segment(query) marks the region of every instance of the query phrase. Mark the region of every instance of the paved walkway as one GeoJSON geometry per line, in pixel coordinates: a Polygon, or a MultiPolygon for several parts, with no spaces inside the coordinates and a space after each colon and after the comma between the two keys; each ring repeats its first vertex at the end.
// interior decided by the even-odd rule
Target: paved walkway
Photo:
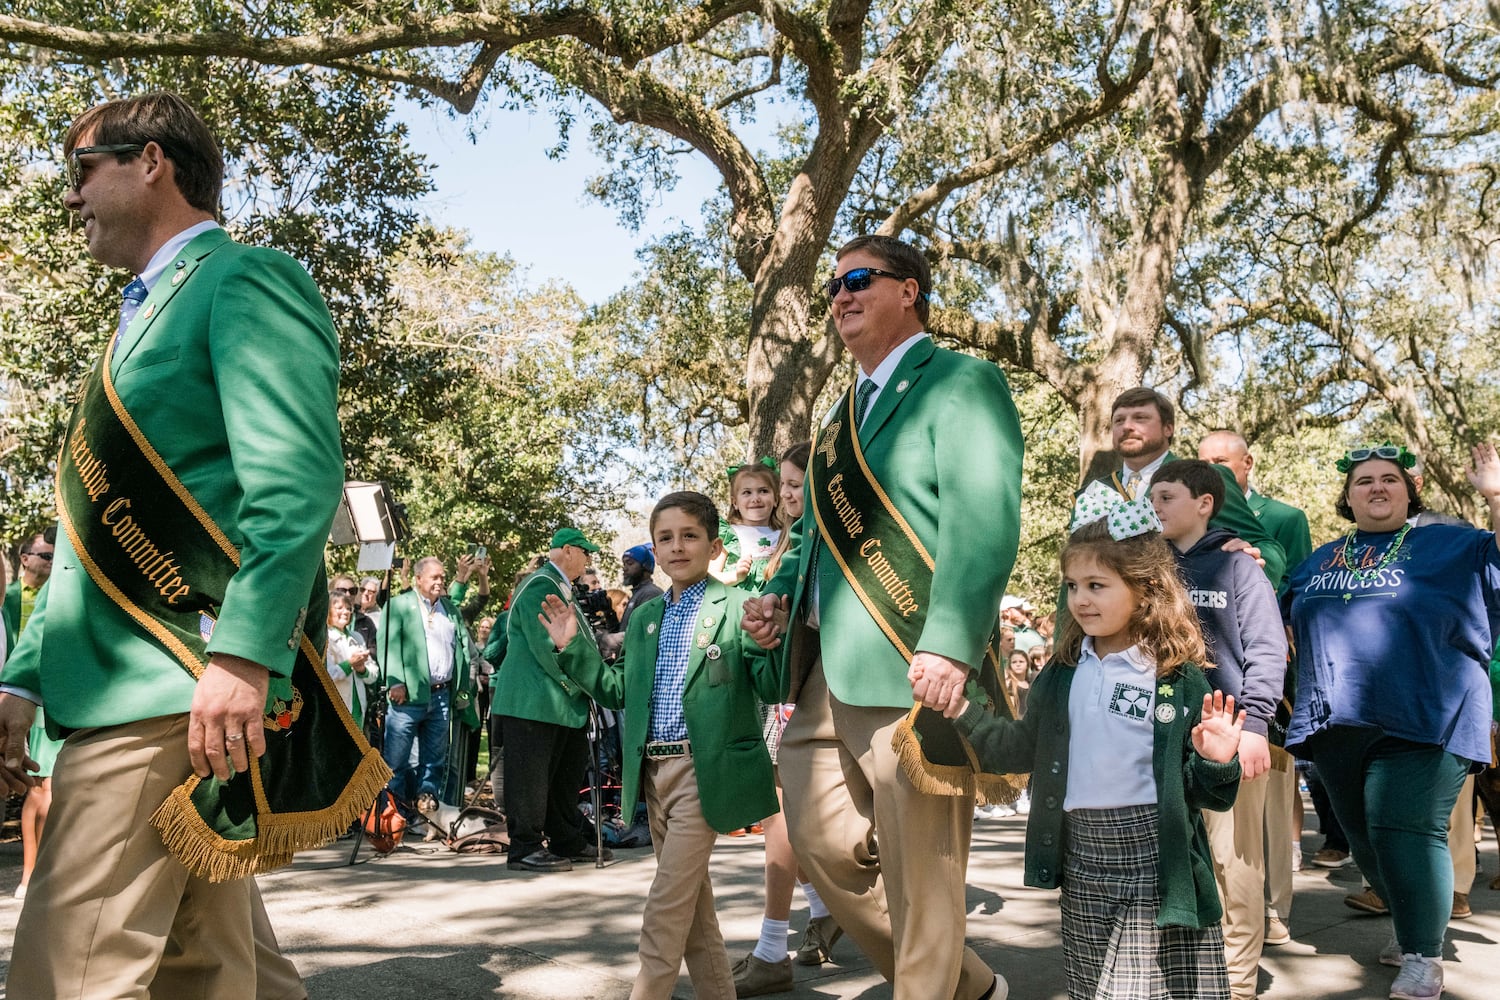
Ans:
{"type": "MultiPolygon", "coordinates": [[[[405,847],[386,859],[372,859],[366,847],[353,868],[347,865],[351,842],[301,856],[293,867],[260,880],[284,949],[299,965],[313,1000],[441,1000],[445,998],[505,997],[514,1000],[626,1000],[633,975],[642,901],[655,867],[649,850],[622,851],[612,866],[546,876],[506,871],[501,857],[459,857],[428,844],[405,847]]],[[[1012,998],[1062,998],[1062,981],[1056,893],[1021,887],[1023,817],[977,823],[969,879],[969,940],[982,956],[1009,978],[1012,998]]],[[[1315,869],[1297,875],[1291,945],[1266,949],[1260,982],[1264,999],[1384,997],[1395,972],[1374,962],[1389,933],[1389,918],[1362,916],[1342,905],[1342,896],[1359,888],[1357,870],[1331,872],[1315,869]]],[[[1472,894],[1474,917],[1451,925],[1446,950],[1449,997],[1455,1000],[1491,1000],[1500,995],[1500,893],[1486,888],[1497,867],[1494,837],[1487,833],[1480,877],[1472,894]]],[[[714,870],[721,924],[734,959],[748,951],[759,933],[761,857],[759,838],[721,839],[714,870]]],[[[892,991],[846,940],[834,949],[836,964],[797,971],[796,990],[782,996],[804,1000],[885,1000],[892,991]]],[[[9,899],[19,877],[19,843],[0,846],[0,959],[8,963],[19,902],[9,899]]],[[[800,898],[794,906],[793,927],[801,927],[807,915],[800,898]]],[[[693,996],[685,977],[675,997],[693,996]]],[[[1310,851],[1321,838],[1308,837],[1310,851]]]]}

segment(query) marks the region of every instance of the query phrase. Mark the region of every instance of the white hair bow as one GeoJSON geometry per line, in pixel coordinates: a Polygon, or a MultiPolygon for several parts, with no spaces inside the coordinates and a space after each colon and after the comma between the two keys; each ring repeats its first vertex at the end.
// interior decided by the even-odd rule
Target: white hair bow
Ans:
{"type": "Polygon", "coordinates": [[[1069,533],[1076,531],[1083,526],[1105,518],[1110,538],[1119,541],[1151,531],[1160,532],[1163,528],[1148,495],[1136,500],[1129,500],[1108,485],[1096,480],[1080,493],[1075,502],[1069,533]]]}

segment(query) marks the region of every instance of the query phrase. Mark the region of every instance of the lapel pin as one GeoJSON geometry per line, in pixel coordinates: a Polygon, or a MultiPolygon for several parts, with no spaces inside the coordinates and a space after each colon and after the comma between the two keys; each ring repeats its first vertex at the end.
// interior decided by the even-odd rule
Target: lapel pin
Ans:
{"type": "Polygon", "coordinates": [[[177,271],[171,280],[171,284],[175,286],[181,283],[186,278],[186,271],[177,271]]]}
{"type": "Polygon", "coordinates": [[[897,393],[902,393],[909,387],[910,383],[908,380],[902,380],[896,387],[897,393]]]}
{"type": "Polygon", "coordinates": [[[706,634],[700,634],[697,638],[697,648],[702,649],[706,649],[710,643],[710,637],[706,634]]]}
{"type": "Polygon", "coordinates": [[[1157,705],[1155,711],[1155,715],[1158,722],[1162,724],[1169,724],[1175,719],[1176,713],[1175,707],[1169,703],[1162,703],[1157,705]]]}
{"type": "Polygon", "coordinates": [[[706,649],[706,658],[710,660],[717,660],[721,657],[722,653],[720,646],[716,644],[709,644],[706,649]]]}
{"type": "Polygon", "coordinates": [[[646,626],[646,630],[648,634],[654,634],[657,628],[657,625],[654,621],[646,626]]]}
{"type": "Polygon", "coordinates": [[[705,616],[702,623],[704,628],[711,628],[714,624],[714,619],[709,616],[705,616]]]}
{"type": "Polygon", "coordinates": [[[155,302],[147,305],[141,316],[146,319],[150,319],[154,315],[155,309],[155,302]]]}

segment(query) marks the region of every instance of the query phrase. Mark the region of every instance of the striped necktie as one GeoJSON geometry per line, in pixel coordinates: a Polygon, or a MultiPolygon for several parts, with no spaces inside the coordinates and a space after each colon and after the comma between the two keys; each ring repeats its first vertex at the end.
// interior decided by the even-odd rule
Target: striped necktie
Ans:
{"type": "Polygon", "coordinates": [[[861,381],[857,389],[855,401],[856,413],[856,422],[861,425],[868,411],[871,400],[877,389],[876,385],[873,380],[868,378],[861,381]]]}

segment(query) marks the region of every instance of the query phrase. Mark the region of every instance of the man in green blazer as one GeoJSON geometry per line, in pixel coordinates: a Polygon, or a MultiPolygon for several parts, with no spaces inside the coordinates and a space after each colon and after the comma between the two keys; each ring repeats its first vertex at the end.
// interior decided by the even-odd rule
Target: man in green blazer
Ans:
{"type": "MultiPolygon", "coordinates": [[[[1023,439],[1006,381],[997,366],[934,346],[924,332],[931,286],[928,263],[914,248],[890,237],[860,237],[841,248],[830,287],[833,322],[860,369],[854,400],[857,433],[869,469],[934,561],[924,627],[909,660],[887,637],[847,580],[816,524],[812,489],[779,571],[745,616],[747,630],[758,639],[789,601],[791,698],[798,703],[780,743],[778,761],[791,843],[833,916],[894,987],[896,1000],[1004,998],[1008,988],[965,943],[966,913],[964,890],[974,796],[918,793],[899,768],[891,736],[916,701],[939,711],[961,701],[970,672],[980,665],[1017,550],[1023,439]]],[[[832,451],[813,453],[809,486],[822,463],[832,464],[832,451]]]]}
{"type": "Polygon", "coordinates": [[[50,576],[55,552],[55,528],[49,527],[44,532],[33,535],[20,545],[20,574],[4,590],[3,616],[8,644],[12,648],[35,605],[40,590],[50,576]]]}
{"type": "MultiPolygon", "coordinates": [[[[1153,475],[1163,464],[1176,458],[1170,449],[1175,430],[1175,407],[1164,395],[1147,387],[1135,387],[1122,392],[1113,401],[1111,409],[1112,450],[1122,459],[1122,466],[1096,478],[1130,498],[1148,496],[1153,475]]],[[[1243,486],[1231,471],[1224,471],[1225,497],[1221,509],[1211,522],[1214,527],[1222,527],[1259,549],[1266,575],[1278,590],[1283,586],[1287,569],[1296,564],[1289,561],[1282,545],[1251,510],[1243,486]]]]}
{"type": "Polygon", "coordinates": [[[384,609],[378,631],[388,662],[384,665],[388,702],[382,755],[393,773],[389,786],[393,794],[411,809],[421,793],[443,800],[452,721],[459,717],[469,728],[478,728],[470,665],[471,643],[458,606],[447,594],[446,570],[442,560],[429,555],[416,561],[413,588],[391,599],[384,609]],[[416,767],[410,762],[413,743],[418,747],[416,767]]]}
{"type": "Polygon", "coordinates": [[[1210,432],[1199,443],[1198,458],[1226,467],[1230,470],[1250,509],[1264,529],[1283,549],[1287,574],[1310,555],[1312,550],[1308,518],[1302,510],[1258,492],[1251,484],[1250,476],[1255,460],[1245,439],[1234,431],[1221,429],[1210,432]]]}
{"type": "MultiPolygon", "coordinates": [[[[496,672],[492,712],[499,715],[504,748],[504,799],[510,841],[508,869],[550,873],[571,870],[573,861],[594,861],[598,855],[593,824],[578,810],[578,794],[588,767],[589,696],[579,683],[566,672],[539,616],[547,595],[557,596],[578,613],[572,584],[587,568],[590,555],[599,549],[577,528],[564,526],[553,535],[546,562],[516,587],[507,621],[505,655],[496,672]]],[[[583,621],[583,630],[592,642],[592,632],[583,621]]]]}
{"type": "MultiPolygon", "coordinates": [[[[24,783],[22,743],[36,703],[45,703],[48,725],[67,737],[56,764],[54,805],[17,932],[7,987],[16,997],[306,997],[290,963],[256,954],[270,934],[252,877],[216,882],[190,874],[147,820],[190,775],[227,777],[264,751],[267,691],[288,681],[344,475],[336,410],[338,350],[330,315],[305,269],[284,254],[234,243],[215,223],[224,166],[215,140],[195,111],[174,94],[150,94],[97,106],[75,120],[63,143],[70,163],[64,205],[78,216],[93,257],[139,276],[127,289],[145,299],[122,318],[110,358],[115,391],[147,444],[240,554],[217,618],[202,620],[209,660],[196,678],[95,582],[68,532],[59,533],[53,574],[0,681],[0,743],[5,749],[4,777],[13,789],[24,783]]],[[[116,455],[94,455],[108,470],[116,455]]]]}

